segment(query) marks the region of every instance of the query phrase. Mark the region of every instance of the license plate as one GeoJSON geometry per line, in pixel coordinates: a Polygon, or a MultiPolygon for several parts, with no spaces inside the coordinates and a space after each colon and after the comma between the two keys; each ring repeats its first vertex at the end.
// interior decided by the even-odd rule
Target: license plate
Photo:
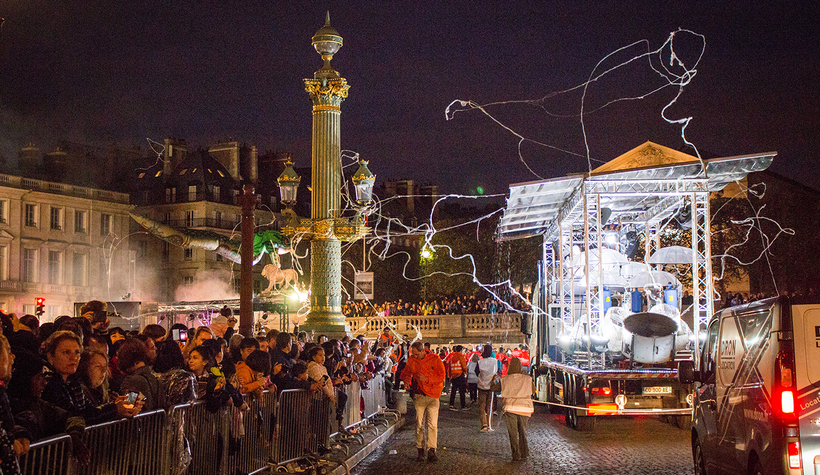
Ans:
{"type": "Polygon", "coordinates": [[[672,394],[672,387],[668,386],[658,386],[654,387],[643,387],[643,395],[653,395],[672,394]]]}

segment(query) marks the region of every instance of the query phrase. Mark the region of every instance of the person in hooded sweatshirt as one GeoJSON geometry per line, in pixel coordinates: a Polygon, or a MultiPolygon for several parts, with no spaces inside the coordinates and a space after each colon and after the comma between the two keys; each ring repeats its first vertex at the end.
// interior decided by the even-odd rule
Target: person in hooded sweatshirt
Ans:
{"type": "Polygon", "coordinates": [[[503,402],[504,418],[508,431],[513,461],[525,459],[529,456],[529,450],[527,442],[526,430],[527,424],[534,411],[532,397],[536,390],[533,379],[522,371],[522,365],[519,358],[511,358],[509,365],[507,375],[502,377],[500,381],[501,398],[503,402]]]}

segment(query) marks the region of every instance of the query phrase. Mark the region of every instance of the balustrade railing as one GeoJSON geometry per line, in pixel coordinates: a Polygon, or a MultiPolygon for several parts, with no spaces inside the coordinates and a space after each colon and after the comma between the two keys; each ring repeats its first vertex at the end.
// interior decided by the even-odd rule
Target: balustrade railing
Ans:
{"type": "Polygon", "coordinates": [[[529,318],[529,313],[497,313],[495,314],[471,314],[411,316],[394,316],[348,317],[346,321],[354,334],[364,334],[368,337],[372,337],[382,332],[387,325],[404,334],[415,335],[416,330],[420,332],[425,340],[448,339],[467,339],[480,336],[497,337],[497,336],[514,337],[520,336],[521,318],[529,318]]]}

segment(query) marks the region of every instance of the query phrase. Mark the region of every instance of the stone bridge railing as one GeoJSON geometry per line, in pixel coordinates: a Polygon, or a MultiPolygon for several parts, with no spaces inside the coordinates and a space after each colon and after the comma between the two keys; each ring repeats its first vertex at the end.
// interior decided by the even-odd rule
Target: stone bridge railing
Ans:
{"type": "Polygon", "coordinates": [[[521,343],[525,336],[520,332],[522,316],[527,319],[529,314],[508,313],[502,314],[433,315],[419,316],[397,316],[349,317],[346,320],[353,335],[363,334],[369,338],[373,338],[380,334],[384,327],[389,325],[401,334],[407,334],[411,339],[416,337],[416,331],[420,332],[423,339],[435,344],[451,342],[460,343],[477,343],[488,340],[515,343],[521,343]]]}

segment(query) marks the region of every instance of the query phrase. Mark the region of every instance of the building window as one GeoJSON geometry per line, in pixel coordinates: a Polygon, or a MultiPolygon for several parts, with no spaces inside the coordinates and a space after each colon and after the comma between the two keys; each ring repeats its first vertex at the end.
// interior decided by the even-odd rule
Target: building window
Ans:
{"type": "Polygon", "coordinates": [[[254,294],[259,294],[261,291],[261,281],[257,279],[254,279],[253,284],[253,290],[254,294]]]}
{"type": "Polygon", "coordinates": [[[237,279],[234,279],[234,292],[238,294],[240,293],[241,285],[241,279],[237,279]]]}
{"type": "Polygon", "coordinates": [[[189,261],[191,261],[193,258],[193,249],[191,248],[185,248],[184,251],[184,260],[189,261]]]}
{"type": "Polygon", "coordinates": [[[74,286],[86,286],[86,275],[87,255],[79,253],[73,253],[72,278],[72,282],[74,286]]]}
{"type": "Polygon", "coordinates": [[[214,201],[219,202],[221,201],[221,192],[220,187],[215,185],[213,188],[213,197],[214,201]]]}
{"type": "Polygon", "coordinates": [[[48,256],[48,284],[61,284],[62,253],[58,251],[49,251],[48,256]]]}
{"type": "Polygon", "coordinates": [[[148,242],[139,240],[137,241],[136,242],[136,253],[138,258],[146,258],[148,255],[148,242]]]}
{"type": "Polygon", "coordinates": [[[222,225],[222,212],[220,211],[215,211],[215,227],[221,227],[222,225]]]}
{"type": "Polygon", "coordinates": [[[37,227],[37,204],[25,204],[25,226],[30,227],[37,227]]]}
{"type": "Polygon", "coordinates": [[[183,276],[183,284],[186,285],[192,285],[194,282],[194,277],[192,276],[183,276]]]}
{"type": "Polygon", "coordinates": [[[31,249],[23,248],[22,277],[23,282],[35,282],[36,276],[37,251],[35,249],[31,249]]]}
{"type": "Polygon", "coordinates": [[[193,227],[194,225],[194,211],[192,210],[188,210],[187,212],[186,210],[185,226],[188,227],[193,227]]]}
{"type": "Polygon", "coordinates": [[[163,260],[167,263],[170,259],[170,245],[168,242],[164,241],[160,244],[162,244],[162,249],[161,251],[163,260]]]}
{"type": "Polygon", "coordinates": [[[8,280],[8,246],[0,246],[0,280],[8,280]]]}
{"type": "Polygon", "coordinates": [[[164,213],[163,222],[165,224],[169,224],[171,220],[171,213],[169,212],[164,213]]]}
{"type": "Polygon", "coordinates": [[[189,185],[188,188],[188,200],[189,202],[193,202],[197,200],[197,186],[195,185],[189,185]]]}
{"type": "Polygon", "coordinates": [[[111,233],[111,214],[101,214],[100,227],[100,236],[106,236],[111,233]]]}
{"type": "Polygon", "coordinates": [[[8,200],[0,200],[0,224],[7,224],[8,222],[8,213],[9,205],[8,200]]]}
{"type": "Polygon", "coordinates": [[[50,210],[50,230],[63,230],[63,208],[51,207],[50,210]]]}
{"type": "Polygon", "coordinates": [[[86,233],[87,225],[87,212],[82,210],[75,210],[74,215],[74,233],[86,233]]]}

